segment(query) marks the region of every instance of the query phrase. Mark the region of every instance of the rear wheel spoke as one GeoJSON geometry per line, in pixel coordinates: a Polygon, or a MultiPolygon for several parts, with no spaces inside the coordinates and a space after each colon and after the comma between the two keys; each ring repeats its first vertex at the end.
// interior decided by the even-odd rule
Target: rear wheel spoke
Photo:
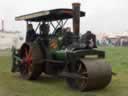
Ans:
{"type": "Polygon", "coordinates": [[[24,63],[23,67],[24,65],[23,71],[23,75],[27,75],[31,74],[32,70],[32,52],[31,48],[27,49],[26,47],[25,47],[24,51],[25,49],[24,54],[25,54],[23,58],[24,58],[24,62],[23,65],[24,63]]]}

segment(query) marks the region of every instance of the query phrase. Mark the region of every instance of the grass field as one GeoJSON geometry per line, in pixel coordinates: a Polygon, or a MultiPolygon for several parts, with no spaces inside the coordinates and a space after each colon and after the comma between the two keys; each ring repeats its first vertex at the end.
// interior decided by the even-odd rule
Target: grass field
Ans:
{"type": "Polygon", "coordinates": [[[117,73],[117,75],[113,77],[112,81],[109,85],[109,86],[104,89],[95,91],[85,92],[81,92],[74,90],[70,89],[64,81],[65,80],[59,79],[55,79],[41,78],[41,79],[34,82],[21,79],[19,75],[17,74],[12,74],[10,71],[11,61],[10,56],[7,56],[7,52],[5,56],[3,55],[5,54],[0,55],[0,96],[128,96],[128,48],[123,48],[119,47],[121,48],[100,48],[106,51],[107,55],[106,54],[106,59],[112,66],[113,71],[117,73]]]}

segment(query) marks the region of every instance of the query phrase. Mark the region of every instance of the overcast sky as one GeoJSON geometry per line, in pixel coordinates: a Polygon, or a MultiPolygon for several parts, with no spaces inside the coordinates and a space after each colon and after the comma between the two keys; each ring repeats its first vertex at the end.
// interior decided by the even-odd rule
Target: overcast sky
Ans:
{"type": "MultiPolygon", "coordinates": [[[[18,30],[24,32],[25,32],[25,22],[21,22],[17,21],[14,20],[15,16],[23,15],[25,14],[43,10],[58,8],[72,8],[72,2],[80,2],[81,4],[81,10],[86,11],[86,17],[82,18],[81,21],[81,32],[85,32],[87,30],[91,30],[94,32],[119,32],[128,31],[128,0],[0,0],[0,19],[4,19],[5,23],[5,26],[6,30],[18,30]]],[[[0,26],[1,28],[1,23],[0,26]]]]}

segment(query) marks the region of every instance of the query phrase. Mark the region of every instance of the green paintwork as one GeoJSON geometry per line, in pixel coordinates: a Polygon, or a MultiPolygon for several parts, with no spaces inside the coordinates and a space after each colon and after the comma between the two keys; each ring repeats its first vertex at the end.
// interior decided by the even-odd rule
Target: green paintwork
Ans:
{"type": "Polygon", "coordinates": [[[52,51],[52,55],[54,59],[59,60],[64,60],[66,55],[66,51],[64,50],[58,50],[56,51],[52,51]]]}

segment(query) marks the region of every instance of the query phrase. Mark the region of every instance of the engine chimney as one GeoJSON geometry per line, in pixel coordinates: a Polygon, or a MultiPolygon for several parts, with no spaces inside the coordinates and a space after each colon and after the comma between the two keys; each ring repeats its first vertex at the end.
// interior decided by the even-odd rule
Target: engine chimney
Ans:
{"type": "Polygon", "coordinates": [[[75,35],[77,41],[79,39],[80,27],[80,3],[74,3],[72,4],[73,14],[73,31],[75,35]]]}

